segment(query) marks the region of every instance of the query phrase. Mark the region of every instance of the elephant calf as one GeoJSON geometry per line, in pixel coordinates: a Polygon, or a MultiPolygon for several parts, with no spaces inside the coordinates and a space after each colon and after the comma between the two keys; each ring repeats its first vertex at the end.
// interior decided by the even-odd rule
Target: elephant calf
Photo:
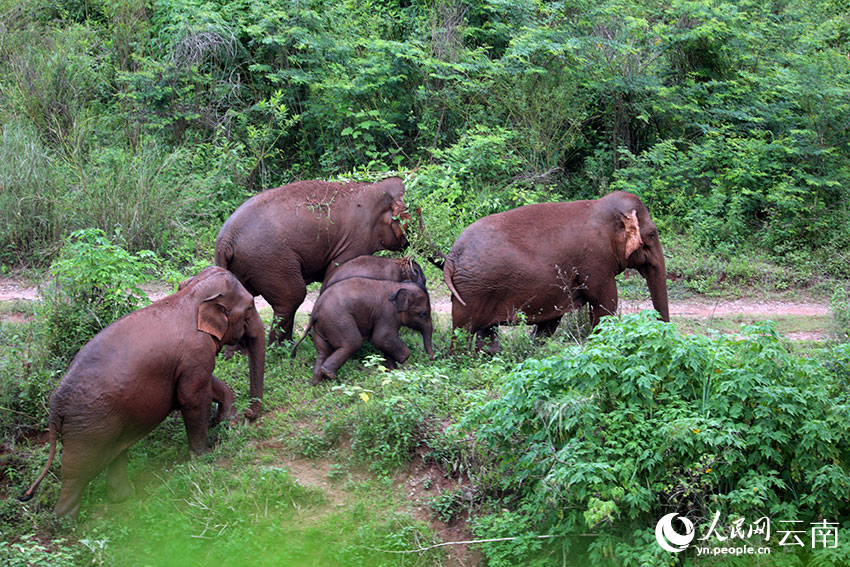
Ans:
{"type": "Polygon", "coordinates": [[[102,470],[107,468],[107,494],[110,500],[121,501],[130,496],[132,489],[127,472],[127,449],[162,422],[172,410],[179,409],[183,417],[191,451],[198,454],[206,451],[212,401],[219,403],[217,419],[230,418],[233,396],[227,385],[213,376],[216,356],[224,344],[242,344],[249,353],[250,393],[253,401],[245,416],[255,419],[260,410],[263,387],[265,341],[263,325],[251,296],[233,274],[219,267],[210,267],[181,285],[178,292],[121,318],[104,329],[80,350],[50,400],[49,429],[50,451],[48,461],[39,478],[19,498],[24,501],[29,500],[49,470],[56,452],[57,439],[61,436],[63,447],[60,496],[55,508],[56,515],[77,515],[85,486],[102,470]]]}
{"type": "Polygon", "coordinates": [[[410,357],[410,350],[399,337],[399,330],[402,325],[422,333],[425,352],[433,358],[432,339],[433,330],[429,297],[425,288],[413,283],[403,283],[354,277],[337,282],[320,295],[314,306],[308,327],[293,349],[293,356],[298,345],[312,328],[317,357],[313,373],[312,384],[317,385],[323,378],[334,379],[339,368],[362,346],[364,339],[368,339],[385,355],[387,368],[395,368],[397,363],[404,363],[410,357]]]}

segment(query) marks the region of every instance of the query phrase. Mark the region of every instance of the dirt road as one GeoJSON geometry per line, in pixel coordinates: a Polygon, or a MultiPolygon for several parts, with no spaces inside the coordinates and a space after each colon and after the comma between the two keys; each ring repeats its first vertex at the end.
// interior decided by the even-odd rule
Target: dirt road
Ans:
{"type": "MultiPolygon", "coordinates": [[[[687,300],[671,300],[670,305],[670,314],[672,319],[694,319],[703,320],[742,315],[757,319],[766,319],[791,316],[827,317],[831,311],[827,302],[801,301],[725,299],[689,299],[687,300]]],[[[0,302],[21,301],[35,301],[40,296],[38,287],[24,284],[12,278],[0,277],[0,302]]],[[[442,286],[432,291],[433,310],[442,313],[448,313],[452,310],[449,298],[442,286]]],[[[648,298],[642,301],[621,300],[619,309],[624,313],[631,313],[653,308],[648,298]]],[[[171,293],[171,286],[161,283],[142,286],[153,302],[171,293]]],[[[818,340],[826,337],[826,332],[811,331],[804,333],[787,333],[788,338],[800,340],[818,340]]],[[[317,296],[317,292],[310,292],[298,312],[310,313],[317,296]]],[[[267,308],[268,304],[259,296],[256,303],[259,309],[267,308]]]]}

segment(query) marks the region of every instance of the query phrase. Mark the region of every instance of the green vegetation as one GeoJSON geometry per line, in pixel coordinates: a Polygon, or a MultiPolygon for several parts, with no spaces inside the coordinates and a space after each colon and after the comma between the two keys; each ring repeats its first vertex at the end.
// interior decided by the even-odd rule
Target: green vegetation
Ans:
{"type": "MultiPolygon", "coordinates": [[[[214,0],[0,0],[0,274],[26,270],[42,284],[43,302],[0,304],[0,556],[7,565],[208,565],[247,560],[259,565],[434,566],[449,562],[431,522],[451,522],[470,538],[500,539],[475,546],[487,565],[764,565],[757,559],[665,553],[654,540],[654,524],[668,511],[689,512],[701,531],[717,510],[725,527],[736,518],[840,522],[839,548],[787,551],[772,535],[770,565],[826,567],[848,565],[848,418],[850,299],[850,34],[845,1],[720,1],[302,0],[284,3],[214,0]],[[209,264],[218,228],[237,206],[256,191],[300,179],[376,179],[393,173],[404,177],[410,212],[420,209],[427,235],[410,225],[412,252],[420,261],[433,242],[446,253],[462,228],[484,215],[535,202],[592,198],[622,188],[643,198],[660,228],[668,262],[671,297],[739,298],[755,293],[814,294],[831,302],[831,317],[775,317],[783,333],[830,329],[830,341],[792,346],[771,326],[737,315],[666,326],[645,315],[609,319],[589,338],[582,314],[565,321],[551,340],[538,344],[523,327],[502,330],[502,352],[493,358],[475,355],[468,335],[452,332],[446,314],[435,313],[436,361],[426,359],[416,335],[404,335],[414,354],[401,371],[385,372],[369,346],[346,364],[337,383],[308,386],[315,351],[308,340],[292,360],[286,344],[268,349],[264,414],[255,424],[222,424],[214,429],[215,451],[190,462],[180,417],[174,415],[130,451],[130,474],[138,494],[123,504],[108,504],[102,475],[87,490],[79,522],[58,522],[50,513],[59,491],[58,461],[33,502],[21,505],[14,497],[44,464],[47,400],[81,344],[109,322],[148,301],[138,286],[148,278],[174,281],[209,264]]],[[[215,374],[232,386],[240,411],[248,406],[247,360],[219,358],[215,374]]],[[[644,281],[626,274],[618,280],[622,299],[646,298],[644,281]]],[[[425,265],[430,283],[440,278],[425,265]]]]}
{"type": "Polygon", "coordinates": [[[73,233],[63,247],[57,259],[51,266],[49,287],[44,292],[44,309],[41,315],[44,321],[47,345],[51,354],[59,358],[67,363],[86,342],[113,321],[147,304],[149,299],[139,286],[158,272],[156,256],[146,249],[134,255],[114,244],[98,229],[84,229],[73,233]]]}
{"type": "MultiPolygon", "coordinates": [[[[595,536],[586,548],[591,564],[603,565],[614,549],[621,564],[679,564],[654,541],[654,524],[666,512],[681,512],[706,529],[717,511],[724,518],[746,518],[747,525],[764,515],[775,520],[842,521],[848,514],[846,495],[850,480],[846,463],[850,429],[846,428],[850,351],[844,346],[806,359],[794,355],[784,346],[772,322],[743,328],[744,337],[683,335],[648,312],[619,319],[607,318],[583,346],[573,347],[550,358],[526,360],[505,378],[496,397],[469,411],[462,424],[499,456],[501,501],[479,520],[476,534],[486,539],[501,536],[517,515],[530,534],[560,534],[567,540],[507,551],[489,543],[484,551],[495,559],[491,565],[528,565],[528,555],[550,557],[570,548],[570,535],[591,532],[595,536]]],[[[850,548],[840,550],[810,549],[812,564],[843,564],[850,560],[850,548]]],[[[798,565],[799,558],[786,556],[787,565],[798,565]]],[[[772,556],[770,564],[786,564],[772,556]]]]}
{"type": "Polygon", "coordinates": [[[850,119],[850,44],[843,3],[833,1],[765,3],[716,1],[551,3],[444,0],[344,2],[311,0],[284,5],[216,0],[164,0],[151,3],[54,0],[7,0],[0,2],[0,262],[7,266],[48,267],[68,233],[83,228],[118,229],[129,252],[149,249],[178,267],[209,256],[219,224],[252,192],[300,178],[373,177],[381,172],[401,172],[407,179],[411,209],[420,207],[432,238],[445,252],[461,229],[480,216],[532,202],[595,197],[617,188],[635,192],[646,202],[676,254],[671,255],[671,275],[701,294],[752,283],[780,290],[850,277],[847,259],[850,144],[844,124],[850,119]]]}

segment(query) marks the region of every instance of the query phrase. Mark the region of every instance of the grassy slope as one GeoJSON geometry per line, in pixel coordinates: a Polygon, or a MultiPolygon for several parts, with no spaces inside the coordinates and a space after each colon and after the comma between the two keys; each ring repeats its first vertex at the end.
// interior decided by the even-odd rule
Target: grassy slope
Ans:
{"type": "MultiPolygon", "coordinates": [[[[476,561],[476,553],[465,546],[412,555],[394,554],[376,550],[407,550],[470,537],[463,521],[478,506],[469,473],[479,485],[488,481],[475,449],[456,439],[447,428],[471,400],[488,394],[508,367],[529,356],[546,356],[572,340],[567,325],[543,346],[531,343],[523,327],[503,330],[504,353],[494,359],[479,359],[467,354],[445,357],[451,336],[448,313],[436,312],[438,360],[432,363],[425,358],[418,335],[405,336],[415,354],[402,371],[387,374],[377,364],[376,352],[368,346],[344,366],[338,383],[308,386],[315,351],[309,340],[302,344],[295,360],[289,357],[288,347],[271,347],[267,362],[265,414],[254,424],[221,426],[215,430],[215,451],[195,461],[188,460],[181,419],[176,413],[131,451],[131,470],[138,496],[123,504],[108,504],[102,475],[88,490],[79,524],[56,523],[48,512],[59,490],[58,476],[49,475],[36,502],[23,506],[11,498],[47,458],[42,438],[4,443],[4,452],[13,456],[4,476],[0,542],[14,548],[15,564],[38,564],[40,549],[49,550],[54,565],[66,553],[67,564],[156,565],[230,564],[235,557],[248,556],[258,565],[434,565],[476,561]],[[38,539],[20,539],[34,533],[38,539]]],[[[829,333],[830,315],[732,314],[718,316],[715,310],[704,317],[674,316],[674,323],[686,332],[737,331],[741,322],[769,318],[777,320],[781,332],[829,333]]],[[[220,359],[216,374],[230,384],[243,408],[247,401],[246,361],[238,357],[229,361],[220,359]]],[[[620,285],[625,305],[638,306],[647,294],[628,280],[620,285]]],[[[3,307],[5,318],[27,309],[18,302],[3,307]]],[[[671,296],[694,301],[698,298],[673,286],[671,296]]],[[[4,323],[3,333],[8,336],[27,325],[4,323]]],[[[297,327],[303,327],[307,316],[300,314],[297,327]]],[[[734,301],[714,298],[714,304],[734,301]]],[[[439,289],[434,301],[443,302],[439,289]]]]}

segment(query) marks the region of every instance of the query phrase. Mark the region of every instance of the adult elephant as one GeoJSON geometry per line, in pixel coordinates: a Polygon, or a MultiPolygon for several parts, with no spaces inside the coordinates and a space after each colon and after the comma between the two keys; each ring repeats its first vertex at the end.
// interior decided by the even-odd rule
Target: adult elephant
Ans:
{"type": "Polygon", "coordinates": [[[619,297],[614,277],[628,268],[635,268],[646,279],[654,306],[664,321],[669,321],[665,260],[657,229],[646,206],[635,195],[625,192],[615,192],[596,200],[535,204],[484,217],[473,223],[460,234],[445,261],[444,278],[452,294],[452,319],[454,328],[465,328],[477,335],[479,348],[489,339],[492,351],[498,348],[495,334],[497,325],[515,323],[520,320],[537,325],[534,331],[536,336],[552,336],[565,312],[589,305],[592,324],[596,325],[601,317],[616,312],[619,297]]]}
{"type": "Polygon", "coordinates": [[[407,246],[400,221],[405,209],[403,182],[398,178],[389,178],[376,183],[335,183],[319,181],[301,181],[265,191],[249,199],[238,208],[223,225],[215,242],[215,264],[232,271],[252,294],[263,296],[273,308],[275,319],[269,333],[269,343],[279,339],[291,340],[295,312],[306,296],[306,284],[323,281],[327,270],[358,256],[384,250],[400,250],[407,246]]]}
{"type": "Polygon", "coordinates": [[[162,422],[172,410],[179,409],[182,414],[191,451],[196,454],[206,451],[212,401],[219,405],[214,421],[230,418],[233,396],[226,384],[213,376],[216,356],[224,344],[243,344],[249,355],[250,393],[252,401],[245,417],[256,419],[261,407],[265,354],[264,330],[252,297],[232,274],[219,267],[210,267],[181,285],[178,292],[121,318],[102,330],[79,351],[50,400],[49,428],[50,452],[47,464],[34,484],[19,497],[28,501],[49,470],[60,436],[63,447],[60,495],[54,511],[60,516],[78,514],[84,488],[102,469],[107,468],[107,496],[114,501],[125,500],[133,491],[127,474],[127,449],[162,422]]]}

